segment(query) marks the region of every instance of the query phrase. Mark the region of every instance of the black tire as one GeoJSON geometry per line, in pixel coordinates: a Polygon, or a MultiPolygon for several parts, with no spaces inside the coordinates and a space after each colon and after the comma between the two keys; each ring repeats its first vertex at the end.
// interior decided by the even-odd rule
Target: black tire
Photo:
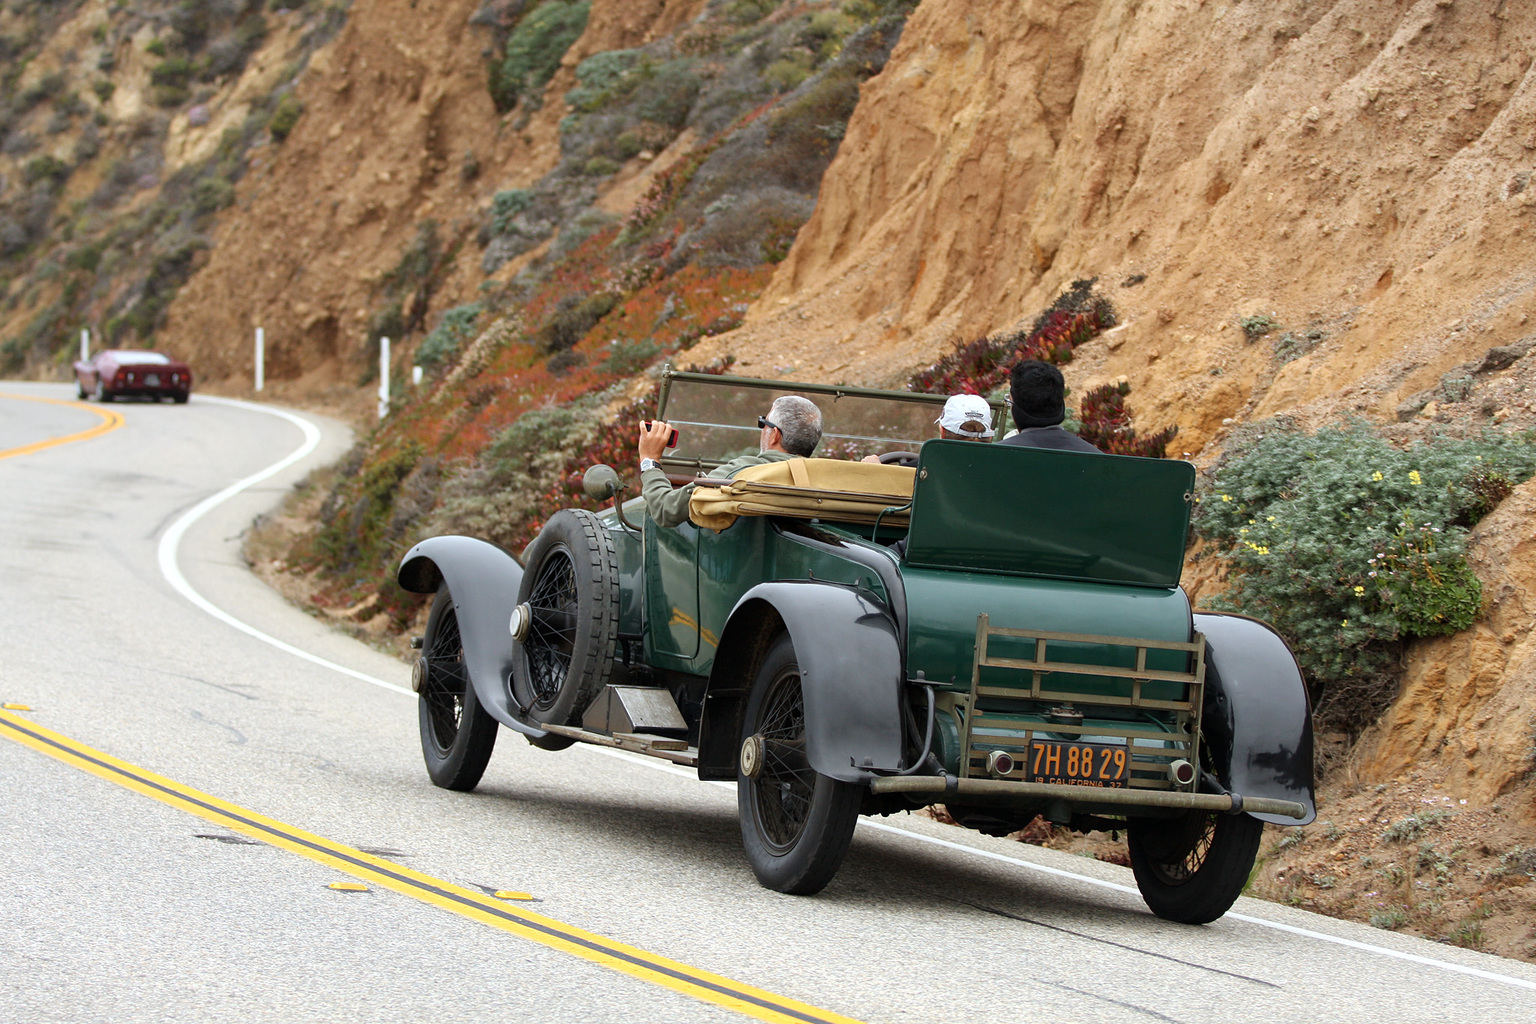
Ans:
{"type": "Polygon", "coordinates": [[[788,894],[807,895],[821,891],[837,872],[848,850],[862,799],[862,787],[854,783],[838,781],[813,771],[805,756],[806,725],[800,673],[791,638],[785,633],[772,645],[759,666],[746,709],[741,740],[762,736],[762,768],[754,779],[738,772],[738,810],[746,856],[761,885],[788,894]]]}
{"type": "Polygon", "coordinates": [[[77,396],[78,400],[84,401],[88,399],[89,395],[84,386],[82,381],[77,377],[77,396]]]}
{"type": "Polygon", "coordinates": [[[1128,821],[1128,852],[1138,887],[1150,909],[1159,917],[1187,924],[1206,924],[1224,915],[1244,889],[1255,862],[1264,823],[1245,814],[1238,815],[1191,812],[1181,817],[1168,819],[1134,818],[1128,821]]]}
{"type": "Polygon", "coordinates": [[[429,615],[423,646],[420,689],[418,702],[421,745],[428,774],[435,785],[449,790],[470,791],[479,783],[491,756],[497,735],[497,722],[480,705],[464,664],[463,649],[454,602],[445,584],[438,590],[429,615]]]}
{"type": "Polygon", "coordinates": [[[179,392],[172,395],[175,404],[186,404],[188,401],[190,396],[190,392],[179,392]]]}
{"type": "Polygon", "coordinates": [[[618,627],[618,570],[611,537],[599,518],[587,510],[565,509],[550,518],[525,553],[525,567],[518,600],[529,605],[532,620],[525,640],[515,644],[512,689],[517,702],[531,719],[542,724],[573,724],[608,681],[612,670],[618,627]]]}
{"type": "Polygon", "coordinates": [[[112,402],[115,396],[109,391],[105,387],[102,381],[98,378],[95,388],[95,397],[99,403],[105,403],[112,402]]]}

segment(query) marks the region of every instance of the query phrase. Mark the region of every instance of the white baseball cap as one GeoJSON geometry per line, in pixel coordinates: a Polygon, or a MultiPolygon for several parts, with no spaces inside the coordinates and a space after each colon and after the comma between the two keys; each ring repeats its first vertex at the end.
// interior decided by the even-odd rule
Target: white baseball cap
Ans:
{"type": "Polygon", "coordinates": [[[951,433],[970,438],[989,439],[994,436],[994,431],[990,426],[992,419],[992,411],[988,402],[980,396],[971,394],[958,394],[948,398],[941,415],[935,422],[951,433]],[[982,430],[964,428],[966,423],[979,423],[983,425],[982,430]]]}

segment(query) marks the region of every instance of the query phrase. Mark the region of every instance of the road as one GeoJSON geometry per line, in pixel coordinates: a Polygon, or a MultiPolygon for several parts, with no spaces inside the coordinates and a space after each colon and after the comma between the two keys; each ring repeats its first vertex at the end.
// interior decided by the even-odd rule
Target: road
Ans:
{"type": "Polygon", "coordinates": [[[733,791],[656,762],[589,748],[543,753],[504,729],[485,779],[474,794],[432,788],[421,765],[408,667],[288,606],[247,572],[238,554],[241,531],[314,467],[339,458],[350,442],[345,427],[318,417],[195,396],[189,406],[75,403],[67,386],[0,382],[0,616],[8,641],[0,691],[0,995],[0,1021],[648,1021],[837,1020],[931,1022],[1040,1018],[1070,1022],[1536,1021],[1536,968],[1244,898],[1218,923],[1194,929],[1153,919],[1135,892],[1128,870],[902,816],[862,823],[841,873],[817,898],[786,897],[757,887],[740,851],[733,791]]]}

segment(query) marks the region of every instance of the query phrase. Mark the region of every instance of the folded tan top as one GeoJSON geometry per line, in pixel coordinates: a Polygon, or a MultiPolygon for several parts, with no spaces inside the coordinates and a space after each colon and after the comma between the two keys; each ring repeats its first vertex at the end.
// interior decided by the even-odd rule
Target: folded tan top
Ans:
{"type": "Polygon", "coordinates": [[[731,526],[740,515],[775,515],[843,522],[875,523],[904,527],[908,524],[908,509],[915,482],[914,468],[830,459],[796,459],[743,468],[736,476],[718,483],[699,481],[690,498],[690,519],[697,525],[719,531],[731,526]]]}

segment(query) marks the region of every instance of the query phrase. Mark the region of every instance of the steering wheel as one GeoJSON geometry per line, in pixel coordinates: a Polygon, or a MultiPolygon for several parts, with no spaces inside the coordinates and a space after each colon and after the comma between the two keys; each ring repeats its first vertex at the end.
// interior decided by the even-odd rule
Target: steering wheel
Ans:
{"type": "Polygon", "coordinates": [[[891,451],[880,455],[878,460],[880,464],[888,465],[893,464],[905,467],[915,467],[919,460],[918,454],[910,451],[891,451]]]}

